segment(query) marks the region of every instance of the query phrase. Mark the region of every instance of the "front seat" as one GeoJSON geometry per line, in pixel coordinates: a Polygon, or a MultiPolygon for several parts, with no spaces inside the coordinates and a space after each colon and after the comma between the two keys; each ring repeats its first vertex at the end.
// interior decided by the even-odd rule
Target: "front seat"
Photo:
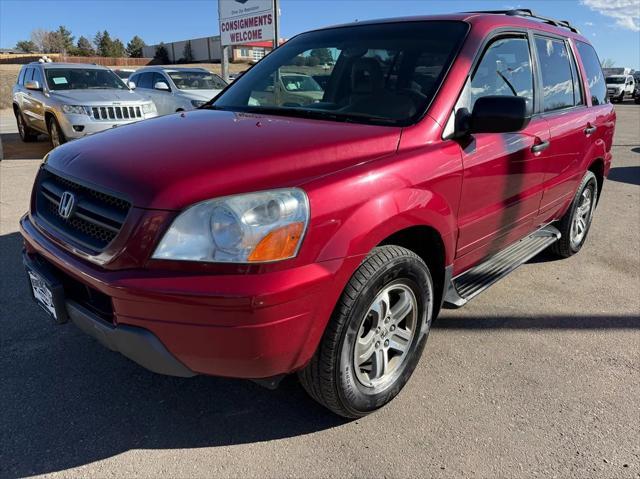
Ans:
{"type": "Polygon", "coordinates": [[[363,57],[354,62],[352,67],[350,104],[343,110],[351,112],[392,119],[405,119],[412,116],[416,113],[416,106],[411,96],[397,92],[393,92],[385,89],[384,73],[377,59],[363,57]]]}
{"type": "Polygon", "coordinates": [[[377,93],[380,93],[384,88],[384,79],[382,70],[378,61],[374,58],[360,58],[353,63],[351,75],[351,103],[354,103],[365,98],[370,98],[377,93]]]}

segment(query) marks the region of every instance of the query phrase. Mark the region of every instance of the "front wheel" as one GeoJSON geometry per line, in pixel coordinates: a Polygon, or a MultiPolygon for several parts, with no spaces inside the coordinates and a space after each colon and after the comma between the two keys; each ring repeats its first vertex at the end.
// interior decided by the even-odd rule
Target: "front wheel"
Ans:
{"type": "Polygon", "coordinates": [[[48,121],[48,128],[51,144],[55,148],[66,142],[66,139],[55,117],[51,116],[48,121]]]}
{"type": "Polygon", "coordinates": [[[389,245],[374,249],[354,274],[345,289],[316,352],[308,366],[298,374],[302,385],[314,399],[338,415],[350,418],[361,417],[378,409],[393,399],[407,382],[416,367],[427,339],[432,319],[434,302],[433,283],[429,269],[419,257],[407,249],[389,245]]]}
{"type": "Polygon", "coordinates": [[[598,186],[596,177],[591,171],[587,171],[582,180],[571,205],[569,209],[562,218],[557,226],[561,233],[561,237],[557,242],[552,245],[552,251],[561,257],[566,258],[571,256],[579,252],[586,240],[590,228],[598,197],[598,186]]]}

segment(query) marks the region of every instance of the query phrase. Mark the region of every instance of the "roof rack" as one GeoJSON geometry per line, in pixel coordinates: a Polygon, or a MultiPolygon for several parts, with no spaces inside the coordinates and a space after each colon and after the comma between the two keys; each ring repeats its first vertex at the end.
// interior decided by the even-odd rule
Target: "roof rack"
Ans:
{"type": "Polygon", "coordinates": [[[536,14],[530,9],[513,9],[509,10],[496,10],[480,11],[464,12],[469,13],[499,14],[503,15],[525,17],[539,20],[544,23],[559,27],[564,27],[575,33],[580,33],[578,29],[565,20],[558,20],[536,14]]]}

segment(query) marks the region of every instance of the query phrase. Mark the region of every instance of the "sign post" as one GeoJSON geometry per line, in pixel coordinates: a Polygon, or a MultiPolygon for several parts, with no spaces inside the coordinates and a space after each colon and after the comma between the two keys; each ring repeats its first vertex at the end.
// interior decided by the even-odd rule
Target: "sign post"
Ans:
{"type": "Polygon", "coordinates": [[[279,0],[218,0],[219,23],[222,53],[222,76],[227,82],[229,71],[229,46],[249,44],[253,42],[265,41],[274,39],[274,48],[278,45],[277,18],[279,0]]]}
{"type": "Polygon", "coordinates": [[[274,51],[279,46],[280,30],[280,9],[279,5],[281,0],[273,0],[274,22],[274,28],[273,47],[274,51]]]}

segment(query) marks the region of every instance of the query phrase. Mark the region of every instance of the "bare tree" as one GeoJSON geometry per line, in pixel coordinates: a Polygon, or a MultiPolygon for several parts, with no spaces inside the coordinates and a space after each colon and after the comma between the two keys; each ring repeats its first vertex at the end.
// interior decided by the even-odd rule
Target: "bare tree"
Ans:
{"type": "Polygon", "coordinates": [[[602,60],[602,68],[611,68],[615,67],[615,62],[613,59],[609,58],[606,58],[602,60]]]}
{"type": "Polygon", "coordinates": [[[49,45],[49,40],[50,32],[40,28],[32,30],[30,37],[31,41],[35,45],[38,52],[44,52],[49,45]]]}

